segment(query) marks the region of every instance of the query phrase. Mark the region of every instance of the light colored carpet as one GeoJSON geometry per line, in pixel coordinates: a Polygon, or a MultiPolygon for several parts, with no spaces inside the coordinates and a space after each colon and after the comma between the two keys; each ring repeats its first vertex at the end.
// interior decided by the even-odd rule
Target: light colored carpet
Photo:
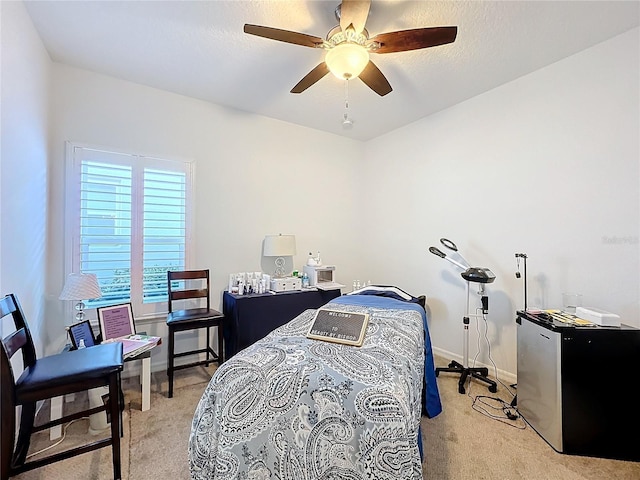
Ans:
{"type": "MultiPolygon", "coordinates": [[[[531,428],[521,418],[514,421],[505,419],[505,423],[483,415],[472,408],[474,396],[500,396],[509,403],[513,397],[499,384],[498,394],[491,394],[483,383],[474,382],[464,395],[458,393],[458,375],[443,373],[437,378],[444,411],[434,419],[422,419],[423,441],[425,447],[424,480],[640,480],[640,463],[561,454],[556,452],[531,428]]],[[[436,362],[439,367],[447,364],[446,360],[436,362]]]]}
{"type": "MultiPolygon", "coordinates": [[[[632,480],[640,480],[640,463],[565,455],[555,452],[535,431],[528,427],[521,429],[484,416],[472,408],[472,397],[457,393],[457,376],[443,373],[438,380],[444,408],[443,413],[433,419],[423,418],[422,424],[425,459],[423,470],[425,480],[632,480]]],[[[189,480],[187,446],[191,422],[196,405],[215,367],[207,371],[203,367],[177,372],[174,397],[168,400],[166,376],[162,371],[153,374],[151,409],[146,412],[140,411],[140,396],[138,378],[134,377],[123,382],[125,392],[124,433],[122,440],[123,480],[141,480],[152,479],[189,480]]],[[[19,480],[49,479],[80,480],[104,480],[112,478],[111,450],[106,448],[14,477],[19,480]]],[[[82,420],[70,426],[63,445],[67,446],[87,437],[88,420],[82,420]]],[[[47,433],[35,436],[31,451],[35,451],[50,444],[47,433]]],[[[493,395],[482,384],[474,382],[468,392],[472,395],[493,395]]],[[[499,395],[510,401],[510,397],[503,386],[499,386],[499,395]]],[[[520,428],[526,426],[520,419],[512,423],[520,428]]],[[[446,365],[446,359],[437,359],[437,365],[446,365]]],[[[46,405],[41,414],[49,415],[46,405]]]]}

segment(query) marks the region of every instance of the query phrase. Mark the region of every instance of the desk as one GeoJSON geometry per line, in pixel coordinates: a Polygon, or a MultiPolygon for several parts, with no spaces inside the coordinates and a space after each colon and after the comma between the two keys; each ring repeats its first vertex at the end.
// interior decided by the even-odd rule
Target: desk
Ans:
{"type": "Polygon", "coordinates": [[[640,329],[623,325],[619,327],[574,327],[552,319],[546,320],[533,313],[519,311],[517,316],[517,402],[519,413],[554,449],[562,453],[640,461],[640,446],[635,438],[640,430],[640,415],[637,411],[637,398],[633,392],[640,360],[640,329]]]}
{"type": "MultiPolygon", "coordinates": [[[[133,357],[123,360],[126,362],[138,360],[142,360],[142,370],[140,375],[142,403],[141,410],[146,411],[150,409],[150,396],[151,374],[151,349],[133,357]]],[[[50,399],[50,419],[53,420],[61,417],[63,408],[63,397],[55,397],[50,399]]],[[[50,440],[54,440],[61,437],[62,433],[62,424],[49,429],[50,433],[50,440]]]]}
{"type": "Polygon", "coordinates": [[[308,290],[261,294],[239,295],[224,292],[223,301],[225,352],[225,359],[229,359],[239,351],[259,340],[276,328],[288,322],[307,309],[317,309],[342,294],[339,289],[325,291],[315,290],[308,290]]]}

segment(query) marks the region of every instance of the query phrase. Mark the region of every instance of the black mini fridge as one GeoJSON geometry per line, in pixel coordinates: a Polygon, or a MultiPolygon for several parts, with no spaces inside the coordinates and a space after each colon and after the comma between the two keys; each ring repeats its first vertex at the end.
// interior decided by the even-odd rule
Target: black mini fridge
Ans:
{"type": "Polygon", "coordinates": [[[616,327],[577,327],[540,315],[519,311],[517,317],[517,409],[529,425],[559,453],[640,461],[640,422],[639,399],[635,391],[638,385],[640,362],[640,329],[626,326],[616,327]]]}

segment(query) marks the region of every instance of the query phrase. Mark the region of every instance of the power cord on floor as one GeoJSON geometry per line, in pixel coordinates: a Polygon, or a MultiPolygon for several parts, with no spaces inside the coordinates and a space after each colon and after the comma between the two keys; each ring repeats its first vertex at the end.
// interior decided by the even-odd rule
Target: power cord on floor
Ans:
{"type": "Polygon", "coordinates": [[[526,423],[519,414],[515,408],[510,406],[510,404],[497,397],[482,396],[480,395],[474,397],[469,395],[473,400],[472,407],[474,410],[490,418],[501,422],[518,429],[526,430],[526,423]]]}
{"type": "Polygon", "coordinates": [[[75,422],[79,420],[86,420],[90,417],[82,417],[70,421],[64,425],[62,437],[57,442],[42,449],[36,452],[29,454],[26,458],[28,459],[32,457],[43,453],[61,444],[65,440],[68,427],[75,422]]]}
{"type": "MultiPolygon", "coordinates": [[[[471,396],[471,387],[472,383],[470,380],[467,394],[472,400],[472,408],[476,411],[488,417],[496,420],[518,429],[526,429],[526,423],[522,418],[514,405],[498,397],[493,397],[480,395],[476,396],[471,396]]],[[[482,335],[487,345],[488,353],[488,358],[493,368],[496,381],[502,385],[512,398],[515,398],[515,393],[499,379],[497,367],[491,356],[491,345],[488,336],[488,324],[486,316],[482,311],[482,316],[485,326],[484,333],[480,332],[480,322],[476,320],[477,339],[477,351],[473,361],[474,369],[481,349],[480,340],[482,335]]],[[[477,312],[483,310],[477,308],[477,312]]],[[[481,315],[476,315],[476,319],[480,316],[481,315]]]]}

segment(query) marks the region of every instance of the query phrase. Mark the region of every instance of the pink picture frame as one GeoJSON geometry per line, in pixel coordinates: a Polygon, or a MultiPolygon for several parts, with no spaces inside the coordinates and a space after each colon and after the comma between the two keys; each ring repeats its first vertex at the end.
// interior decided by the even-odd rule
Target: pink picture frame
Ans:
{"type": "Polygon", "coordinates": [[[131,303],[98,308],[97,311],[99,326],[103,341],[118,339],[136,334],[135,326],[131,303]]]}

